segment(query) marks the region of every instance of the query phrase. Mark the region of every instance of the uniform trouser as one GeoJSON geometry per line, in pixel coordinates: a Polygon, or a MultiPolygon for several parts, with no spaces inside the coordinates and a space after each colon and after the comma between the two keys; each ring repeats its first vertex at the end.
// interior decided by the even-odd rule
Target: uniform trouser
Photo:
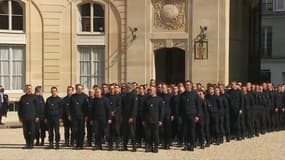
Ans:
{"type": "Polygon", "coordinates": [[[235,134],[237,138],[240,138],[245,136],[245,123],[244,119],[245,121],[244,117],[245,119],[244,113],[242,114],[236,113],[235,118],[235,127],[236,131],[235,129],[235,134]]]}
{"type": "Polygon", "coordinates": [[[260,112],[261,115],[260,116],[261,120],[260,118],[261,124],[261,133],[265,133],[267,127],[266,124],[267,124],[266,121],[266,111],[265,107],[262,107],[260,111],[261,113],[260,112]]]}
{"type": "Polygon", "coordinates": [[[43,118],[41,118],[38,123],[36,123],[35,135],[35,139],[38,141],[39,141],[40,137],[43,141],[46,136],[46,133],[47,127],[45,123],[43,118]]]}
{"type": "Polygon", "coordinates": [[[218,137],[221,138],[223,138],[225,135],[224,118],[226,117],[224,117],[224,113],[219,113],[218,116],[218,121],[219,133],[218,137]]]}
{"type": "Polygon", "coordinates": [[[154,147],[158,147],[159,143],[159,129],[158,122],[156,123],[146,123],[145,126],[145,132],[146,140],[147,144],[146,147],[152,147],[154,144],[154,147]]]}
{"type": "Polygon", "coordinates": [[[229,138],[231,134],[230,121],[230,116],[229,111],[225,111],[224,118],[224,122],[225,134],[227,138],[229,138]]]}
{"type": "Polygon", "coordinates": [[[26,143],[26,145],[31,146],[33,146],[33,144],[35,136],[35,121],[33,120],[24,120],[23,123],[23,132],[26,143]]]}
{"type": "Polygon", "coordinates": [[[67,119],[69,118],[65,117],[63,119],[64,133],[64,135],[65,143],[69,143],[69,141],[75,141],[74,140],[74,138],[71,138],[71,140],[70,139],[71,135],[70,137],[71,127],[71,121],[67,119]]]}
{"type": "Polygon", "coordinates": [[[93,120],[93,129],[94,133],[92,134],[95,134],[95,146],[98,147],[102,147],[102,142],[104,135],[104,131],[106,123],[105,121],[107,120],[104,119],[95,119],[97,120],[93,120]]]}
{"type": "Polygon", "coordinates": [[[59,143],[60,139],[59,125],[60,121],[59,123],[59,118],[57,117],[49,117],[48,120],[48,127],[49,139],[49,143],[53,143],[55,138],[55,142],[58,143],[59,143]]]}
{"type": "Polygon", "coordinates": [[[253,130],[256,136],[257,135],[260,133],[260,124],[261,126],[260,119],[261,119],[260,116],[260,112],[258,108],[254,108],[252,114],[252,122],[253,130]]]}
{"type": "Polygon", "coordinates": [[[198,132],[196,132],[198,136],[200,144],[204,144],[205,140],[205,122],[204,117],[200,117],[198,124],[197,122],[197,126],[196,129],[197,127],[196,131],[198,132]]]}
{"type": "MultiPolygon", "coordinates": [[[[285,125],[285,112],[281,111],[279,111],[279,122],[280,126],[279,124],[280,128],[279,126],[280,129],[284,129],[285,125]]],[[[282,111],[282,108],[281,109],[282,111]]]]}
{"type": "Polygon", "coordinates": [[[133,123],[129,123],[127,119],[123,120],[121,128],[122,130],[123,142],[123,146],[126,147],[128,143],[128,140],[131,139],[131,142],[133,146],[134,146],[136,142],[135,131],[136,127],[135,125],[136,119],[134,119],[133,123]]]}
{"type": "Polygon", "coordinates": [[[137,118],[136,121],[136,142],[140,144],[141,144],[143,138],[144,139],[145,138],[145,134],[144,127],[143,127],[141,118],[137,118]]]}
{"type": "Polygon", "coordinates": [[[183,142],[183,130],[182,119],[179,115],[178,118],[177,116],[173,122],[172,120],[172,134],[173,132],[172,137],[172,139],[175,139],[176,138],[180,144],[181,143],[183,142]]]}
{"type": "Polygon", "coordinates": [[[108,140],[108,144],[111,148],[112,147],[115,140],[116,146],[118,146],[120,142],[120,118],[119,116],[115,116],[113,117],[112,118],[112,123],[108,125],[108,136],[107,134],[108,140]]]}
{"type": "Polygon", "coordinates": [[[269,105],[268,107],[267,105],[265,108],[265,119],[266,123],[265,121],[266,125],[266,130],[269,131],[270,131],[272,127],[271,126],[270,110],[270,109],[269,105]]]}
{"type": "Polygon", "coordinates": [[[194,115],[189,115],[188,117],[184,117],[183,120],[183,121],[184,141],[185,146],[190,147],[194,147],[195,143],[195,139],[196,125],[194,119],[194,115]]]}
{"type": "Polygon", "coordinates": [[[92,143],[93,137],[93,126],[91,125],[91,121],[88,117],[86,124],[87,132],[87,141],[88,143],[92,143]]]}
{"type": "Polygon", "coordinates": [[[252,114],[253,114],[251,109],[246,109],[245,112],[245,119],[246,131],[248,135],[248,136],[252,136],[253,134],[253,129],[252,124],[253,126],[252,122],[253,122],[252,118],[252,114]]]}
{"type": "Polygon", "coordinates": [[[278,124],[280,119],[279,116],[280,115],[278,111],[276,112],[274,108],[271,112],[271,116],[272,128],[273,130],[277,130],[279,126],[279,124],[278,124]]]}
{"type": "Polygon", "coordinates": [[[217,140],[220,134],[220,132],[218,122],[218,114],[216,113],[210,113],[210,127],[212,139],[213,138],[217,140]]]}
{"type": "Polygon", "coordinates": [[[162,145],[167,146],[169,146],[170,145],[172,141],[171,136],[171,121],[170,116],[165,118],[164,118],[163,122],[163,126],[161,128],[161,138],[163,138],[163,140],[162,140],[164,144],[162,145]]]}
{"type": "Polygon", "coordinates": [[[72,118],[72,136],[73,134],[76,142],[76,147],[83,147],[84,135],[84,118],[82,117],[78,117],[76,118],[72,118]]]}

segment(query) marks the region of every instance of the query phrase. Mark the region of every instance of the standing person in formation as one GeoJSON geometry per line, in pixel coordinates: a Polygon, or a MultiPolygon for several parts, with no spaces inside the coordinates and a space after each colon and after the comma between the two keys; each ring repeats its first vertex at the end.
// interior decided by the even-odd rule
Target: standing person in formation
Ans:
{"type": "Polygon", "coordinates": [[[62,100],[62,107],[63,111],[62,114],[62,118],[64,129],[64,146],[73,146],[74,142],[74,137],[75,136],[71,135],[71,122],[68,118],[68,113],[70,109],[70,98],[73,93],[74,89],[74,87],[72,86],[68,86],[67,89],[67,94],[62,100]]]}
{"type": "Polygon", "coordinates": [[[72,122],[72,135],[74,135],[76,143],[76,145],[74,149],[83,149],[84,133],[85,128],[84,127],[84,123],[87,119],[88,105],[87,100],[88,96],[83,92],[83,86],[80,84],[75,85],[76,93],[71,96],[69,101],[70,109],[68,113],[68,117],[72,122]]]}
{"type": "Polygon", "coordinates": [[[162,98],[164,103],[163,107],[163,123],[162,128],[161,139],[163,143],[163,149],[170,149],[170,146],[172,142],[171,135],[171,123],[174,119],[171,108],[170,103],[172,98],[172,94],[168,93],[168,86],[164,83],[162,83],[161,86],[161,93],[158,95],[162,98]]]}
{"type": "Polygon", "coordinates": [[[245,100],[243,100],[245,108],[245,121],[247,136],[249,138],[253,137],[252,120],[252,111],[254,100],[252,95],[246,86],[243,86],[242,89],[243,95],[243,99],[245,100]]]}
{"type": "Polygon", "coordinates": [[[38,100],[35,95],[32,94],[32,86],[30,85],[26,85],[25,88],[25,94],[22,96],[21,97],[19,103],[19,108],[18,113],[20,121],[23,123],[23,131],[26,144],[24,148],[31,149],[33,148],[33,146],[35,135],[35,124],[39,122],[39,112],[38,107],[39,103],[38,100]]]}
{"type": "Polygon", "coordinates": [[[136,152],[135,130],[135,125],[137,114],[138,103],[138,99],[133,87],[132,84],[127,84],[126,87],[126,92],[122,98],[122,127],[121,125],[123,140],[123,145],[121,149],[122,151],[126,151],[128,150],[127,145],[130,138],[131,140],[132,148],[132,152],[136,152]]]}
{"type": "Polygon", "coordinates": [[[225,130],[224,124],[225,112],[225,108],[228,108],[224,106],[227,105],[226,99],[225,99],[220,95],[220,91],[219,87],[215,87],[215,93],[217,100],[216,98],[217,103],[218,113],[218,122],[219,132],[218,139],[217,139],[220,144],[222,144],[224,142],[225,130]]]}
{"type": "MultiPolygon", "coordinates": [[[[90,112],[90,117],[92,124],[94,128],[93,130],[95,135],[95,145],[93,149],[96,150],[102,150],[102,141],[104,134],[106,124],[109,124],[109,126],[112,122],[112,118],[111,114],[110,103],[108,99],[102,95],[102,91],[100,88],[96,88],[95,91],[95,97],[93,101],[92,100],[92,104],[90,112]]],[[[111,150],[111,148],[108,149],[111,150]]]]}
{"type": "Polygon", "coordinates": [[[60,132],[59,130],[62,112],[62,106],[61,101],[62,99],[58,96],[56,87],[52,87],[51,90],[51,96],[47,98],[45,109],[45,122],[46,122],[48,126],[49,140],[49,144],[48,149],[52,149],[54,146],[54,139],[55,141],[55,148],[57,149],[61,148],[59,146],[60,136],[60,132]]]}
{"type": "MultiPolygon", "coordinates": [[[[92,146],[93,134],[93,126],[91,125],[91,121],[92,121],[89,115],[86,122],[87,136],[87,144],[90,148],[92,146]]],[[[95,99],[95,91],[96,87],[95,89],[90,89],[88,95],[89,93],[88,97],[89,96],[87,100],[88,106],[88,110],[90,111],[92,107],[94,99],[95,99]]]]}
{"type": "Polygon", "coordinates": [[[186,91],[180,96],[180,103],[179,107],[181,116],[182,116],[183,122],[184,137],[185,141],[184,144],[185,146],[183,150],[186,151],[194,151],[195,141],[195,130],[196,124],[199,120],[200,115],[200,111],[201,107],[200,106],[200,99],[197,92],[192,90],[193,84],[191,81],[186,81],[185,84],[186,91]]]}
{"type": "Polygon", "coordinates": [[[156,153],[158,152],[159,138],[159,128],[162,124],[163,116],[163,107],[164,103],[162,99],[163,98],[158,97],[157,94],[156,88],[152,85],[150,88],[150,96],[147,97],[144,103],[144,107],[142,109],[142,122],[145,128],[146,140],[146,145],[145,152],[152,152],[156,153]]]}
{"type": "Polygon", "coordinates": [[[178,143],[178,146],[182,146],[183,140],[182,122],[182,119],[180,115],[179,114],[179,98],[180,98],[179,94],[179,90],[178,86],[174,86],[173,89],[172,95],[173,94],[170,105],[171,104],[172,116],[174,120],[172,122],[172,139],[176,139],[178,143]]]}
{"type": "Polygon", "coordinates": [[[226,139],[227,142],[230,142],[231,136],[230,119],[230,108],[229,104],[230,102],[230,98],[229,94],[225,91],[225,86],[222,84],[220,84],[219,87],[220,91],[220,95],[222,98],[222,100],[224,104],[224,123],[226,139]]]}
{"type": "Polygon", "coordinates": [[[199,125],[199,130],[200,136],[199,134],[200,148],[203,149],[205,148],[203,147],[210,147],[211,140],[210,133],[210,122],[209,107],[209,103],[207,99],[205,97],[205,93],[204,91],[200,91],[198,92],[201,99],[201,111],[199,125]],[[206,139],[206,145],[204,145],[205,141],[206,139]]]}
{"type": "Polygon", "coordinates": [[[229,93],[229,94],[231,98],[231,103],[230,105],[231,109],[231,113],[233,124],[232,122],[234,129],[235,127],[235,132],[236,138],[237,140],[241,140],[243,135],[244,123],[244,111],[243,102],[242,93],[240,89],[238,88],[238,84],[235,82],[232,83],[232,88],[229,93]]]}
{"type": "Polygon", "coordinates": [[[142,112],[144,108],[144,105],[146,98],[149,96],[145,94],[145,88],[142,84],[140,87],[139,85],[138,92],[138,111],[136,121],[136,138],[137,146],[139,149],[142,145],[142,140],[145,139],[145,132],[142,122],[142,112]]]}
{"type": "Polygon", "coordinates": [[[115,141],[115,146],[117,150],[119,149],[120,137],[121,139],[120,130],[121,112],[121,99],[120,94],[117,94],[116,91],[116,87],[115,89],[116,84],[113,84],[109,86],[109,92],[106,96],[107,99],[109,100],[110,110],[112,118],[112,123],[108,125],[108,140],[109,150],[113,150],[113,144],[115,141]]]}
{"type": "Polygon", "coordinates": [[[42,95],[42,86],[36,86],[35,89],[35,95],[38,100],[39,104],[37,107],[38,107],[39,113],[39,122],[37,123],[36,124],[35,139],[36,137],[36,146],[40,146],[39,145],[43,146],[44,144],[44,140],[46,136],[46,125],[44,121],[45,117],[45,103],[44,99],[42,95]],[[41,137],[41,142],[39,142],[40,140],[41,137]]]}
{"type": "Polygon", "coordinates": [[[217,97],[214,93],[214,87],[212,86],[208,86],[208,94],[206,95],[206,99],[208,102],[208,106],[210,118],[210,127],[212,140],[211,141],[216,143],[218,145],[220,144],[218,140],[220,133],[220,131],[218,121],[218,113],[217,100],[216,102],[217,97]]]}

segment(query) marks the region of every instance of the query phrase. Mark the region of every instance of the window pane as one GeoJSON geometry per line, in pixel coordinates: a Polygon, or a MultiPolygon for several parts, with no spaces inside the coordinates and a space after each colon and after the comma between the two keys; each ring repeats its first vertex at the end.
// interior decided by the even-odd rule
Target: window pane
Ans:
{"type": "Polygon", "coordinates": [[[16,90],[24,88],[23,87],[23,77],[21,76],[17,76],[13,77],[12,85],[14,87],[12,89],[16,90]]]}
{"type": "Polygon", "coordinates": [[[89,18],[91,14],[90,13],[90,4],[83,4],[85,5],[81,5],[81,14],[82,18],[84,16],[89,16],[89,18]]]}
{"type": "Polygon", "coordinates": [[[9,13],[8,8],[9,8],[8,5],[8,0],[2,0],[4,1],[0,1],[0,14],[8,14],[9,13]]]}
{"type": "Polygon", "coordinates": [[[1,47],[0,50],[0,58],[1,62],[3,60],[8,60],[9,58],[9,48],[3,47],[1,47]]]}
{"type": "Polygon", "coordinates": [[[15,15],[23,15],[23,9],[21,5],[17,2],[16,1],[12,1],[12,14],[15,15]]]}
{"type": "Polygon", "coordinates": [[[6,90],[11,90],[10,85],[10,83],[9,76],[0,76],[0,80],[2,85],[3,85],[6,90]]]}
{"type": "Polygon", "coordinates": [[[15,49],[14,47],[12,53],[13,51],[13,60],[18,60],[23,61],[24,59],[24,55],[23,57],[24,53],[24,52],[23,48],[19,47],[15,47],[15,49]]]}
{"type": "Polygon", "coordinates": [[[81,24],[82,26],[81,27],[83,32],[91,32],[91,18],[89,17],[82,17],[81,20],[82,18],[81,24]]]}
{"type": "Polygon", "coordinates": [[[85,88],[91,88],[91,78],[89,77],[80,77],[80,82],[84,87],[85,88]]]}
{"type": "Polygon", "coordinates": [[[94,18],[94,22],[93,20],[94,26],[94,32],[104,32],[104,18],[94,18]]]}
{"type": "Polygon", "coordinates": [[[23,30],[23,16],[12,16],[12,29],[15,30],[23,30]]]}
{"type": "Polygon", "coordinates": [[[0,66],[1,68],[0,73],[1,71],[0,75],[9,75],[9,62],[1,62],[0,66]]]}
{"type": "Polygon", "coordinates": [[[23,63],[21,62],[13,62],[13,75],[22,76],[23,72],[23,63]]]}
{"type": "Polygon", "coordinates": [[[94,17],[104,17],[104,10],[102,6],[97,4],[95,4],[93,5],[94,9],[94,17]]]}
{"type": "Polygon", "coordinates": [[[8,23],[9,19],[8,14],[7,16],[5,15],[0,15],[0,29],[9,29],[9,21],[8,23]]]}

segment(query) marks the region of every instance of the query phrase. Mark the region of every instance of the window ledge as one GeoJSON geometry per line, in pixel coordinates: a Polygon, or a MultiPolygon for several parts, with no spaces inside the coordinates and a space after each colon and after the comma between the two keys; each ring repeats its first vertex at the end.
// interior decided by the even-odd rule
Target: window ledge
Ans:
{"type": "Polygon", "coordinates": [[[19,29],[19,31],[15,30],[1,30],[0,28],[0,33],[11,34],[25,34],[25,32],[24,31],[20,31],[19,29]]]}
{"type": "Polygon", "coordinates": [[[5,93],[8,94],[12,94],[12,93],[16,94],[20,94],[24,93],[23,90],[5,90],[4,94],[5,93]]]}
{"type": "Polygon", "coordinates": [[[77,35],[88,36],[103,36],[106,34],[103,32],[80,32],[78,33],[77,34],[77,35]]]}

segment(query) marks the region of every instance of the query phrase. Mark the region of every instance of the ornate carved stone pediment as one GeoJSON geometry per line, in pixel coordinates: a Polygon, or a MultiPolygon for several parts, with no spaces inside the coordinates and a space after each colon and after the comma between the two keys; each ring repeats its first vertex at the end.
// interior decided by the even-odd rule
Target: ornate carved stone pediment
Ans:
{"type": "Polygon", "coordinates": [[[152,13],[153,11],[153,17],[152,21],[153,25],[153,31],[158,32],[165,31],[169,31],[180,32],[185,31],[186,19],[186,14],[185,16],[186,10],[186,0],[152,0],[152,4],[153,8],[152,13]]]}

